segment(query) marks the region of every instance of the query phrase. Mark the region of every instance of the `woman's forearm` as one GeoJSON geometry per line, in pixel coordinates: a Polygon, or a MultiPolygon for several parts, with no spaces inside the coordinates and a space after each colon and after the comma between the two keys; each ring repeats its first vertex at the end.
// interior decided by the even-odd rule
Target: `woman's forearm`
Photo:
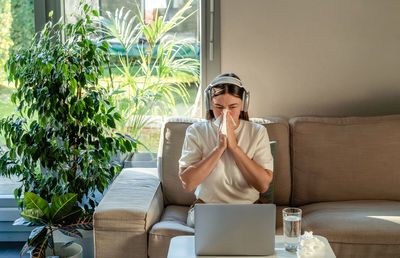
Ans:
{"type": "Polygon", "coordinates": [[[273,175],[272,171],[265,169],[248,157],[246,153],[245,154],[241,148],[238,145],[233,148],[229,149],[233,156],[237,166],[245,178],[248,184],[252,186],[261,193],[267,191],[270,183],[272,181],[273,175]]]}
{"type": "Polygon", "coordinates": [[[188,191],[194,191],[198,185],[202,183],[212,171],[213,171],[222,155],[225,149],[222,147],[215,147],[205,158],[198,162],[186,168],[182,168],[179,174],[179,176],[182,182],[184,189],[188,191]]]}

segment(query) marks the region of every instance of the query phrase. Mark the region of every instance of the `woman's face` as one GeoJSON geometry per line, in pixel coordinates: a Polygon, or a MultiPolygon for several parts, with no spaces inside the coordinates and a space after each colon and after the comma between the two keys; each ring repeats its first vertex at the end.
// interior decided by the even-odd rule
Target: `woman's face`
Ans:
{"type": "Polygon", "coordinates": [[[212,98],[212,108],[215,118],[219,117],[222,113],[224,108],[225,109],[229,110],[232,117],[237,125],[239,125],[239,118],[241,110],[242,104],[242,100],[239,98],[227,93],[224,93],[226,94],[219,95],[212,98]]]}

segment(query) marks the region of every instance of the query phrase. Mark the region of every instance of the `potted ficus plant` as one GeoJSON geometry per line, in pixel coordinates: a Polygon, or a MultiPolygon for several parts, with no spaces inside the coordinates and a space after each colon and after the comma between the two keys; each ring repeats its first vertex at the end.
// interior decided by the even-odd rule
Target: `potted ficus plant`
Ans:
{"type": "Polygon", "coordinates": [[[77,258],[82,257],[82,247],[72,242],[64,243],[55,243],[54,236],[56,230],[68,236],[80,238],[83,236],[78,229],[89,230],[93,228],[92,215],[84,215],[82,210],[77,204],[77,194],[69,193],[59,196],[53,196],[50,205],[46,200],[31,192],[26,192],[24,195],[24,208],[20,215],[22,216],[14,222],[14,225],[38,226],[32,230],[32,231],[20,254],[21,257],[27,252],[31,252],[31,257],[36,258],[40,258],[49,256],[70,257],[77,258]]]}
{"type": "Polygon", "coordinates": [[[108,45],[98,33],[92,21],[93,16],[99,15],[86,4],[82,7],[82,18],[71,24],[49,21],[40,32],[35,35],[27,49],[11,53],[6,66],[9,82],[15,83],[16,91],[10,99],[17,105],[18,114],[0,120],[0,131],[6,142],[5,150],[0,153],[0,176],[17,176],[22,184],[14,192],[20,208],[24,207],[23,192],[33,192],[49,203],[52,201],[53,196],[60,196],[70,193],[75,193],[77,205],[88,214],[93,214],[94,210],[108,186],[121,170],[121,166],[114,158],[119,153],[136,151],[136,142],[131,136],[115,133],[116,124],[121,118],[119,111],[115,109],[109,89],[112,82],[111,72],[108,76],[104,75],[105,68],[110,71],[109,63],[108,45]]]}
{"type": "Polygon", "coordinates": [[[14,175],[20,177],[22,184],[13,194],[20,200],[19,205],[23,207],[22,192],[34,192],[47,201],[51,202],[51,197],[71,193],[76,193],[78,204],[87,212],[91,213],[98,203],[96,192],[103,193],[122,167],[112,159],[119,152],[123,153],[136,150],[136,142],[131,136],[114,133],[116,122],[122,117],[113,104],[108,89],[111,77],[104,77],[104,67],[109,66],[108,44],[97,35],[95,28],[91,27],[91,16],[98,14],[94,11],[90,11],[89,5],[83,5],[84,17],[73,24],[67,24],[48,22],[40,33],[35,36],[27,49],[11,54],[7,63],[8,79],[15,84],[16,90],[11,99],[17,106],[18,114],[0,120],[0,132],[6,140],[6,150],[0,154],[0,175],[7,176],[14,175]],[[102,77],[103,84],[99,84],[102,77]]]}

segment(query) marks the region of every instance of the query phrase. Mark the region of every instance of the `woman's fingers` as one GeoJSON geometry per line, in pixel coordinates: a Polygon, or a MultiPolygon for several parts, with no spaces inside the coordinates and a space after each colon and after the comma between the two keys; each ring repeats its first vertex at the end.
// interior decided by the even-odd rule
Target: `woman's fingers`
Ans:
{"type": "Polygon", "coordinates": [[[219,134],[218,139],[218,146],[216,147],[222,148],[224,150],[226,149],[228,145],[227,144],[227,137],[225,135],[221,134],[219,134]]]}
{"type": "Polygon", "coordinates": [[[220,115],[220,121],[219,126],[219,131],[218,129],[219,134],[221,134],[223,121],[222,122],[223,118],[224,117],[221,117],[223,115],[220,115]]]}
{"type": "Polygon", "coordinates": [[[223,125],[222,121],[223,117],[221,117],[221,118],[218,130],[217,137],[218,141],[217,143],[218,147],[225,149],[227,148],[227,137],[223,134],[221,133],[222,129],[222,123],[223,125]]]}

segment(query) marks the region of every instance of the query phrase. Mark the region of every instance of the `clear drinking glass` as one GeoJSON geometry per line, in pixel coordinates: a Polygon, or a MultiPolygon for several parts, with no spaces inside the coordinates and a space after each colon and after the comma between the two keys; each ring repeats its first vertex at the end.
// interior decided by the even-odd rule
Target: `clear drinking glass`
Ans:
{"type": "Polygon", "coordinates": [[[301,234],[301,224],[302,210],[298,208],[292,208],[291,207],[283,209],[282,213],[283,217],[283,230],[285,249],[290,252],[296,252],[299,242],[299,238],[301,234]]]}

